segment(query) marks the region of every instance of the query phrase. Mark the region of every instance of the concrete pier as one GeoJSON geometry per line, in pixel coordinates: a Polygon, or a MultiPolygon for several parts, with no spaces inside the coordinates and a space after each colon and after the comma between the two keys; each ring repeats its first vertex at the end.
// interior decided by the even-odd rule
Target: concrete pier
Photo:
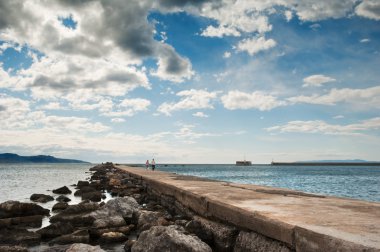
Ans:
{"type": "Polygon", "coordinates": [[[249,230],[286,244],[295,251],[380,251],[380,203],[369,202],[357,200],[311,194],[279,188],[214,181],[201,178],[158,171],[154,171],[120,165],[116,167],[123,170],[133,177],[140,179],[144,185],[159,195],[172,197],[186,207],[204,217],[231,224],[243,230],[249,230]]]}

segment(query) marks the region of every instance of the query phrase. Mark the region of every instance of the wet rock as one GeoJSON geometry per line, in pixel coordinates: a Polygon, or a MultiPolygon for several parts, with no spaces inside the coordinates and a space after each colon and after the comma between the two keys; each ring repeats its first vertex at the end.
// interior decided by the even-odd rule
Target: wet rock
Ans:
{"type": "Polygon", "coordinates": [[[71,199],[63,195],[61,195],[57,197],[56,200],[56,201],[61,202],[70,202],[71,200],[71,199]]]}
{"type": "Polygon", "coordinates": [[[50,225],[41,229],[36,232],[39,234],[40,234],[42,239],[46,239],[53,238],[63,235],[72,233],[74,230],[73,226],[69,223],[63,222],[59,222],[51,224],[50,225]]]}
{"type": "Polygon", "coordinates": [[[0,228],[0,244],[13,245],[34,245],[39,243],[41,238],[40,235],[34,232],[29,231],[25,229],[2,228],[1,230],[0,228]]]}
{"type": "Polygon", "coordinates": [[[162,213],[158,212],[149,211],[141,210],[139,213],[137,229],[141,232],[149,229],[153,226],[168,226],[169,222],[164,218],[162,213]]]}
{"type": "Polygon", "coordinates": [[[223,224],[206,219],[198,216],[194,216],[193,220],[190,221],[186,226],[186,230],[197,235],[200,239],[216,249],[218,251],[231,251],[235,242],[236,237],[238,234],[238,230],[234,227],[223,224]]]}
{"type": "Polygon", "coordinates": [[[69,234],[63,235],[56,238],[55,238],[48,243],[51,244],[61,244],[80,243],[89,243],[90,237],[89,239],[89,234],[87,230],[79,230],[69,234]]]}
{"type": "Polygon", "coordinates": [[[85,244],[81,244],[77,243],[78,244],[72,244],[66,252],[81,252],[85,251],[88,252],[105,252],[104,250],[99,247],[101,246],[93,246],[85,244]]]}
{"type": "Polygon", "coordinates": [[[102,198],[102,193],[99,191],[94,191],[92,192],[83,193],[82,196],[81,194],[82,200],[89,200],[95,202],[100,202],[102,198]]]}
{"type": "Polygon", "coordinates": [[[90,236],[93,238],[98,238],[103,235],[102,234],[110,232],[118,232],[127,235],[133,230],[135,226],[132,223],[131,225],[125,226],[116,227],[108,228],[101,228],[99,229],[95,228],[91,228],[90,231],[90,236]]]}
{"type": "Polygon", "coordinates": [[[68,207],[68,203],[64,202],[60,202],[56,203],[52,208],[52,211],[57,211],[64,210],[68,207]]]}
{"type": "Polygon", "coordinates": [[[212,250],[207,244],[203,242],[196,236],[186,235],[184,229],[178,226],[173,225],[168,227],[160,226],[155,226],[148,230],[141,233],[137,241],[132,247],[131,252],[150,252],[171,251],[194,252],[211,252],[212,250]]]}
{"type": "Polygon", "coordinates": [[[8,227],[8,228],[12,227],[16,227],[21,228],[19,227],[26,228],[37,228],[41,226],[43,217],[42,215],[32,215],[34,216],[16,217],[10,218],[0,219],[0,228],[8,227]]]}
{"type": "Polygon", "coordinates": [[[95,192],[96,191],[93,187],[87,186],[85,186],[75,192],[74,195],[75,196],[82,196],[82,194],[91,192],[95,192]]]}
{"type": "Polygon", "coordinates": [[[18,246],[0,246],[0,252],[28,252],[28,249],[26,247],[18,246]]]}
{"type": "Polygon", "coordinates": [[[124,246],[124,251],[127,252],[131,252],[131,249],[134,244],[135,244],[136,240],[132,239],[131,239],[127,240],[127,241],[124,246]]]}
{"type": "Polygon", "coordinates": [[[0,204],[0,219],[3,218],[19,217],[23,216],[42,215],[49,215],[50,210],[46,209],[45,209],[38,205],[34,203],[23,203],[16,201],[7,201],[0,204]]]}
{"type": "Polygon", "coordinates": [[[108,233],[103,233],[100,238],[100,242],[105,243],[113,243],[125,241],[128,239],[127,236],[120,232],[106,232],[108,233]]]}
{"type": "Polygon", "coordinates": [[[70,194],[73,192],[66,186],[62,186],[64,187],[61,187],[52,191],[53,193],[58,194],[70,194]]]}
{"type": "Polygon", "coordinates": [[[43,194],[33,194],[30,196],[30,200],[35,202],[44,203],[51,201],[55,200],[54,199],[52,196],[43,194]]]}
{"type": "Polygon", "coordinates": [[[106,204],[96,211],[90,214],[95,220],[93,224],[93,228],[101,228],[121,226],[125,226],[126,224],[136,222],[132,219],[137,217],[137,215],[139,206],[135,199],[128,197],[123,198],[118,198],[110,200],[106,204]]]}
{"type": "Polygon", "coordinates": [[[95,203],[84,202],[76,205],[69,205],[67,208],[56,215],[51,217],[50,220],[51,223],[62,222],[68,222],[74,226],[77,227],[91,226],[94,221],[94,218],[89,215],[92,212],[98,209],[99,209],[99,205],[95,203]]]}
{"type": "Polygon", "coordinates": [[[264,252],[268,251],[279,252],[288,252],[292,251],[283,244],[279,242],[263,236],[256,233],[250,232],[241,231],[238,236],[236,240],[236,243],[234,248],[234,252],[240,252],[251,251],[264,252]]]}
{"type": "Polygon", "coordinates": [[[175,223],[176,225],[185,227],[189,221],[181,219],[179,220],[175,220],[175,223]]]}
{"type": "Polygon", "coordinates": [[[80,188],[87,187],[91,184],[87,181],[78,181],[77,185],[75,186],[80,189],[80,188]]]}

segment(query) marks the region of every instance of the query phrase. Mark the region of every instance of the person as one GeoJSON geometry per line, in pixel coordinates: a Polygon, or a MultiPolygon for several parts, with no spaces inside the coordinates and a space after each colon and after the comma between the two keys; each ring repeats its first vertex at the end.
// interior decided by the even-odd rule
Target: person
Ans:
{"type": "Polygon", "coordinates": [[[156,164],[154,158],[153,158],[151,163],[152,169],[153,172],[155,170],[155,166],[156,164]]]}
{"type": "Polygon", "coordinates": [[[149,160],[146,160],[146,163],[145,163],[147,171],[149,168],[149,160]]]}

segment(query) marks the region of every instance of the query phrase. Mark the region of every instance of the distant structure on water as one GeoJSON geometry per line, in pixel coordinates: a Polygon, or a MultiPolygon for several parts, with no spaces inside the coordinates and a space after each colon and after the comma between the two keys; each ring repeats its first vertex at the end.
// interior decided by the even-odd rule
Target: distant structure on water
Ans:
{"type": "Polygon", "coordinates": [[[251,163],[253,162],[249,161],[243,160],[245,161],[236,161],[236,166],[250,166],[253,164],[251,163]]]}

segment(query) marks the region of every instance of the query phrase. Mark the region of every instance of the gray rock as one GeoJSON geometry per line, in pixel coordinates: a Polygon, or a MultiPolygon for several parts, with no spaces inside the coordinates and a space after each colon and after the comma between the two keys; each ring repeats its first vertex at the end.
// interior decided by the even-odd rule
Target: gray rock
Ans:
{"type": "Polygon", "coordinates": [[[99,191],[91,191],[93,192],[82,193],[81,198],[82,196],[82,200],[89,200],[95,202],[100,202],[102,198],[102,193],[99,191]]]}
{"type": "Polygon", "coordinates": [[[125,226],[114,227],[108,228],[102,228],[96,229],[98,228],[91,228],[90,231],[89,229],[91,238],[99,238],[102,234],[112,232],[117,232],[125,234],[125,235],[129,235],[131,231],[132,230],[133,230],[135,226],[132,223],[131,225],[125,226]]]}
{"type": "Polygon", "coordinates": [[[78,181],[77,185],[77,189],[78,187],[79,189],[90,185],[91,184],[87,181],[78,181]]]}
{"type": "Polygon", "coordinates": [[[0,204],[0,219],[4,218],[19,217],[23,216],[42,215],[49,215],[49,210],[42,207],[34,203],[23,203],[16,201],[7,201],[0,204]]]}
{"type": "Polygon", "coordinates": [[[128,239],[127,236],[120,232],[106,232],[108,233],[103,233],[100,238],[100,242],[105,243],[112,243],[126,241],[128,239]]]}
{"type": "Polygon", "coordinates": [[[178,226],[173,225],[171,226],[155,226],[148,230],[141,233],[138,239],[132,247],[131,252],[155,252],[170,251],[193,252],[212,252],[212,250],[207,244],[203,242],[196,236],[186,235],[184,229],[178,226]]]}
{"type": "Polygon", "coordinates": [[[41,227],[42,223],[43,216],[41,215],[34,215],[32,216],[15,217],[11,218],[0,219],[0,228],[5,228],[3,227],[11,228],[9,227],[26,228],[36,228],[41,227]]]}
{"type": "Polygon", "coordinates": [[[141,210],[139,213],[137,228],[140,232],[150,229],[153,226],[168,226],[169,224],[169,222],[162,216],[164,216],[161,212],[157,212],[141,210]]]}
{"type": "Polygon", "coordinates": [[[65,222],[58,222],[56,223],[50,224],[50,225],[41,229],[36,232],[39,234],[40,234],[42,239],[53,238],[63,235],[72,233],[74,230],[73,226],[69,223],[65,222]]]}
{"type": "Polygon", "coordinates": [[[56,194],[70,194],[73,192],[66,186],[64,186],[57,189],[54,189],[52,192],[56,194]]]}
{"type": "Polygon", "coordinates": [[[52,208],[52,211],[55,211],[64,210],[68,207],[68,203],[64,202],[60,202],[56,203],[52,208]]]}
{"type": "Polygon", "coordinates": [[[55,238],[48,243],[50,244],[62,244],[81,243],[89,243],[90,239],[89,234],[87,230],[79,230],[69,234],[63,235],[56,238],[55,238]]]}
{"type": "Polygon", "coordinates": [[[123,198],[118,198],[110,200],[106,204],[96,211],[89,214],[89,216],[93,217],[95,220],[93,224],[93,228],[102,228],[120,226],[124,226],[129,223],[133,222],[132,218],[137,216],[139,206],[135,199],[131,197],[125,197],[123,198]]]}
{"type": "Polygon", "coordinates": [[[13,245],[34,245],[39,243],[41,238],[40,235],[34,232],[29,231],[25,229],[16,229],[2,228],[4,229],[0,229],[0,244],[13,245]]]}
{"type": "Polygon", "coordinates": [[[18,246],[12,246],[7,245],[3,246],[0,246],[0,252],[28,252],[28,249],[26,247],[18,246]]]}
{"type": "Polygon", "coordinates": [[[75,192],[74,195],[75,196],[82,196],[82,194],[91,192],[95,192],[96,191],[93,187],[87,186],[85,186],[75,192]]]}
{"type": "Polygon", "coordinates": [[[30,200],[35,202],[44,203],[51,201],[55,200],[53,199],[55,198],[49,195],[41,194],[32,194],[30,198],[30,200]]]}
{"type": "Polygon", "coordinates": [[[73,243],[75,244],[62,245],[58,245],[52,246],[46,249],[41,251],[42,252],[106,252],[99,247],[101,246],[92,246],[87,244],[79,243],[73,243]]]}
{"type": "Polygon", "coordinates": [[[71,200],[71,199],[63,195],[61,195],[57,197],[56,200],[56,201],[61,202],[70,202],[71,200]]]}
{"type": "Polygon", "coordinates": [[[236,240],[236,243],[234,248],[234,252],[247,252],[251,251],[260,252],[265,252],[269,251],[276,252],[290,252],[291,250],[283,244],[279,242],[263,236],[257,233],[241,231],[238,236],[236,240]]]}
{"type": "Polygon", "coordinates": [[[82,203],[75,205],[71,205],[67,207],[67,208],[56,215],[51,217],[50,220],[51,223],[62,222],[68,222],[74,226],[74,227],[87,226],[91,226],[94,221],[93,217],[89,215],[92,212],[98,209],[99,209],[99,205],[95,203],[89,203],[85,202],[87,203],[82,203]]]}
{"type": "Polygon", "coordinates": [[[236,238],[238,234],[238,230],[234,227],[223,224],[206,219],[198,216],[194,216],[193,220],[189,222],[186,226],[186,230],[197,235],[201,240],[205,242],[218,251],[224,252],[225,251],[231,251],[234,245],[236,238]]]}

